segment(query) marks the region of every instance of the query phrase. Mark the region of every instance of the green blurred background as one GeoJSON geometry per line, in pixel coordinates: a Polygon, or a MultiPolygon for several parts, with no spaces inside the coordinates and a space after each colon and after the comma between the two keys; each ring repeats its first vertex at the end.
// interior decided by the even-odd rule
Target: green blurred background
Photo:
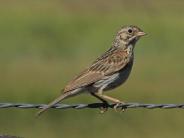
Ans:
{"type": "MultiPolygon", "coordinates": [[[[184,56],[183,52],[184,48],[183,42],[184,34],[184,1],[180,0],[122,0],[111,0],[107,1],[103,0],[79,0],[75,1],[71,0],[55,0],[51,1],[47,0],[0,0],[0,91],[0,102],[46,103],[54,99],[67,82],[110,47],[114,36],[117,30],[123,25],[131,24],[137,25],[150,35],[141,39],[136,46],[135,53],[135,63],[130,77],[124,86],[110,92],[108,94],[128,102],[155,103],[184,103],[184,94],[183,90],[184,78],[184,66],[183,62],[184,56]]],[[[183,128],[184,122],[184,111],[179,109],[163,110],[130,109],[121,114],[111,110],[103,115],[99,114],[99,109],[93,110],[88,109],[80,110],[50,110],[44,114],[39,118],[35,118],[36,109],[0,109],[0,134],[7,134],[21,136],[27,138],[92,138],[96,137],[103,138],[119,137],[132,138],[181,138],[184,134],[183,128]]],[[[64,103],[88,103],[97,102],[97,100],[87,95],[81,95],[81,96],[70,99],[64,101],[64,103]]]]}

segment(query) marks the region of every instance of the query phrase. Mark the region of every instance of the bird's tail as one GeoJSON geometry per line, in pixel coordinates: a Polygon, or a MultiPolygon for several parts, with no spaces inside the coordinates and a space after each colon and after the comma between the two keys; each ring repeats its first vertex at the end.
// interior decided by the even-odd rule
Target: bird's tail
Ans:
{"type": "Polygon", "coordinates": [[[37,112],[36,116],[39,116],[48,109],[52,107],[54,105],[58,103],[66,98],[67,98],[72,95],[68,94],[70,93],[65,93],[61,95],[53,101],[46,106],[42,108],[39,112],[37,112]]]}

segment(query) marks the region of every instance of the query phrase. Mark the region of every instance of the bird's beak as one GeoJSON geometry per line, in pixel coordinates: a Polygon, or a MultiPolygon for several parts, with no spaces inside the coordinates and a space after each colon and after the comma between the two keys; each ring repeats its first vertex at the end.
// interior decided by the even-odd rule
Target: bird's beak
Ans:
{"type": "Polygon", "coordinates": [[[148,35],[144,32],[139,32],[138,31],[137,36],[143,36],[148,35]]]}

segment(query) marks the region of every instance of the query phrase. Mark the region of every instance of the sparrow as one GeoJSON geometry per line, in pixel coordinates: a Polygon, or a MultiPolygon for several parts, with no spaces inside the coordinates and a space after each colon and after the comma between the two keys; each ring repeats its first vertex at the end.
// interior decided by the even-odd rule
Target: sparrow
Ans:
{"type": "Polygon", "coordinates": [[[145,35],[146,35],[146,33],[142,31],[139,27],[131,25],[128,26],[124,26],[119,30],[115,36],[114,40],[111,47],[103,54],[98,58],[87,68],[82,72],[66,85],[66,87],[62,90],[63,92],[60,96],[46,106],[45,106],[36,114],[39,115],[56,104],[63,100],[86,92],[95,97],[107,105],[109,101],[110,102],[114,103],[116,108],[119,104],[125,103],[124,102],[118,99],[108,96],[103,93],[106,91],[111,90],[119,86],[125,82],[129,76],[132,69],[134,57],[134,48],[136,43],[139,39],[141,37],[145,35]]]}

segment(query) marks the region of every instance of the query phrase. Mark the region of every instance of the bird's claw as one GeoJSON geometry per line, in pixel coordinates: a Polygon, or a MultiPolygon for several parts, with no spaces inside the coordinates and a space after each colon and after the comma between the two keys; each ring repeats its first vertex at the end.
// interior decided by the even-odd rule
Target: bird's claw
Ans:
{"type": "Polygon", "coordinates": [[[104,103],[102,107],[100,107],[100,113],[102,114],[106,112],[107,110],[108,112],[108,105],[109,107],[108,103],[104,103]]]}
{"type": "Polygon", "coordinates": [[[123,107],[123,104],[125,104],[124,102],[117,103],[114,105],[114,107],[113,107],[115,111],[118,112],[118,110],[117,109],[120,108],[120,113],[124,112],[126,110],[126,107],[123,107]],[[121,107],[121,108],[120,107],[121,107]]]}

